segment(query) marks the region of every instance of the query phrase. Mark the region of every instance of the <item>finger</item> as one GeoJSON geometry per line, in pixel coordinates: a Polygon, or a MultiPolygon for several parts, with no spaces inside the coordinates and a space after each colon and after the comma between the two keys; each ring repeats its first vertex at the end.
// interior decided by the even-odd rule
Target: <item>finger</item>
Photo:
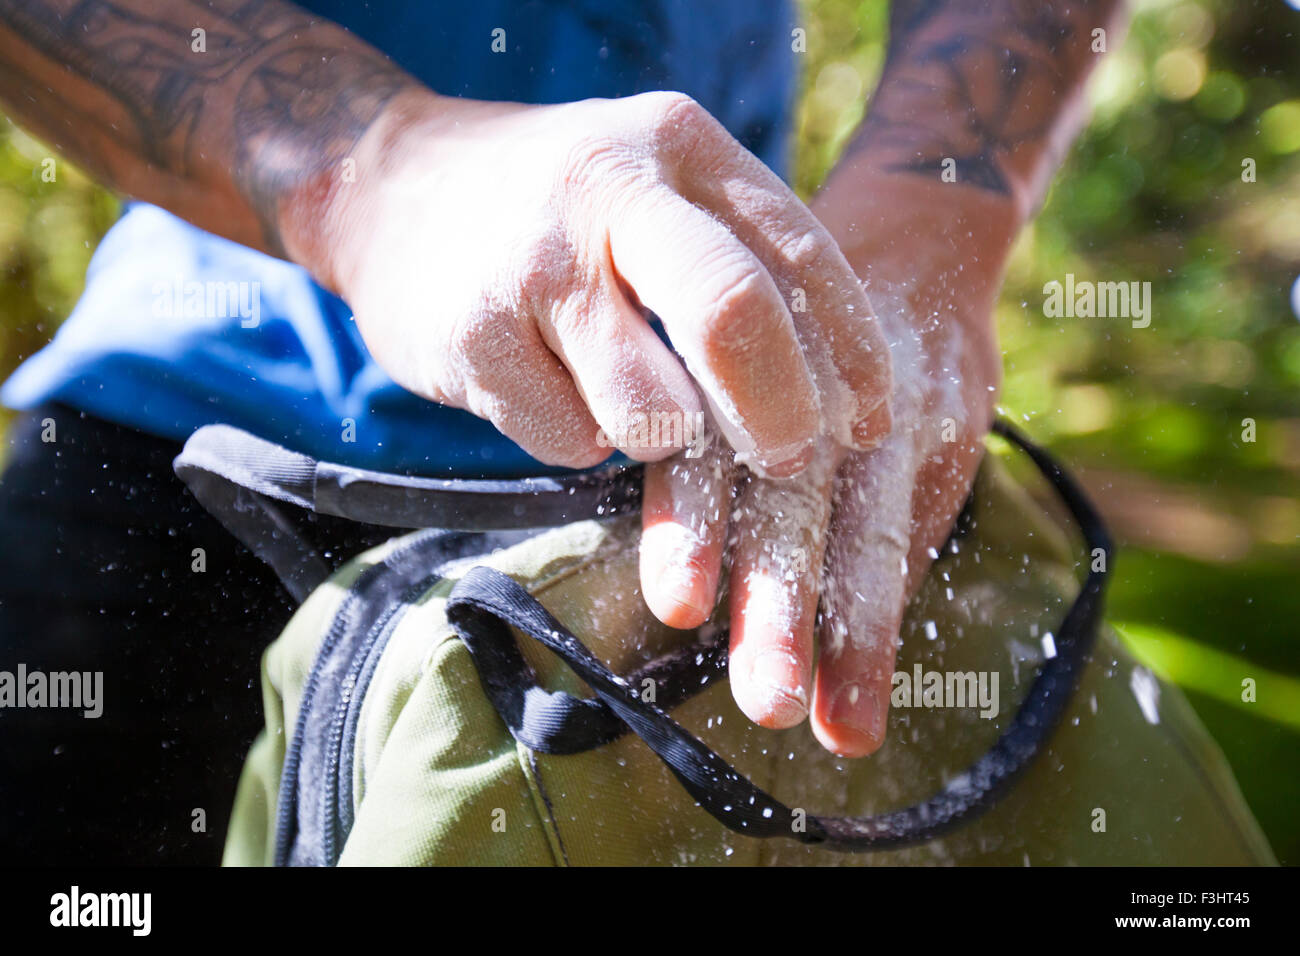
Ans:
{"type": "Polygon", "coordinates": [[[840,457],[837,445],[823,441],[810,467],[794,479],[754,479],[741,497],[733,523],[735,532],[730,579],[731,626],[729,675],[734,698],[742,711],[753,721],[765,727],[782,728],[797,725],[808,713],[814,625],[835,467],[840,457]]]}
{"type": "Polygon", "coordinates": [[[856,758],[873,752],[883,743],[902,618],[906,604],[928,571],[935,549],[941,546],[966,498],[983,452],[978,429],[965,429],[960,441],[939,442],[928,424],[908,435],[891,436],[881,449],[851,457],[842,470],[829,543],[820,632],[821,650],[814,694],[812,724],[816,736],[830,751],[856,758]]]}
{"type": "Polygon", "coordinates": [[[645,472],[642,513],[643,530],[640,554],[640,573],[643,593],[650,610],[668,626],[682,629],[698,627],[710,617],[717,596],[726,532],[731,506],[732,467],[730,450],[714,437],[682,455],[665,462],[648,465],[645,472]],[[686,457],[698,450],[696,457],[686,457]]]}
{"type": "Polygon", "coordinates": [[[884,737],[899,625],[906,597],[916,465],[908,436],[893,436],[874,452],[850,456],[843,468],[838,485],[828,551],[821,621],[819,631],[820,648],[811,722],[815,736],[830,751],[846,757],[861,757],[877,750],[884,737]]]}
{"type": "Polygon", "coordinates": [[[596,280],[598,292],[571,295],[540,322],[543,338],[568,369],[599,428],[597,442],[604,447],[618,449],[640,461],[658,461],[675,454],[691,443],[704,424],[700,395],[681,362],[661,340],[616,285],[612,271],[605,281],[596,280]]]}
{"type": "Polygon", "coordinates": [[[717,220],[664,186],[649,187],[616,216],[609,235],[613,265],[644,306],[657,314],[695,381],[700,385],[719,428],[742,462],[783,475],[800,469],[821,429],[820,408],[816,389],[785,301],[761,262],[717,220]]]}
{"type": "Polygon", "coordinates": [[[462,408],[492,422],[499,430],[537,460],[549,465],[574,468],[591,467],[607,458],[612,450],[597,443],[599,428],[567,368],[547,346],[534,322],[510,314],[462,324],[451,338],[448,365],[454,370],[446,387],[429,386],[416,392],[434,401],[462,408]]]}
{"type": "Polygon", "coordinates": [[[674,184],[684,197],[714,214],[762,263],[779,288],[791,313],[821,397],[823,419],[831,435],[847,447],[862,450],[875,447],[890,430],[891,364],[885,340],[862,285],[831,234],[774,172],[741,146],[714,120],[706,114],[695,125],[692,148],[681,153],[684,174],[674,184]]]}

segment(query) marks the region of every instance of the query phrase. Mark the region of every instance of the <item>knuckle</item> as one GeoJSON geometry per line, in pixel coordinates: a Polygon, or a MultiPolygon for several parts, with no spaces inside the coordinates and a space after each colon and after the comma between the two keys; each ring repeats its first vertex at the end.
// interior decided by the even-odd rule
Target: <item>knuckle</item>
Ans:
{"type": "Polygon", "coordinates": [[[838,246],[829,233],[819,225],[787,232],[777,241],[776,250],[782,262],[796,275],[801,275],[814,271],[832,269],[840,264],[840,254],[838,246]]]}
{"type": "Polygon", "coordinates": [[[566,299],[575,284],[580,283],[584,267],[577,246],[558,221],[552,221],[545,226],[518,236],[508,256],[504,273],[488,307],[503,314],[541,316],[549,314],[554,303],[566,299]]]}
{"type": "Polygon", "coordinates": [[[635,158],[623,140],[613,133],[587,132],[577,137],[568,148],[561,162],[558,176],[561,190],[585,189],[606,184],[611,178],[620,179],[633,171],[637,165],[635,158]]]}
{"type": "Polygon", "coordinates": [[[714,358],[729,354],[745,353],[759,346],[767,323],[763,323],[763,314],[769,305],[765,287],[766,276],[758,268],[740,268],[720,283],[720,291],[713,299],[713,304],[701,321],[701,343],[707,357],[714,358]]]}
{"type": "Polygon", "coordinates": [[[660,91],[643,94],[642,100],[648,111],[651,123],[655,128],[667,128],[685,122],[698,122],[702,116],[707,116],[707,112],[695,99],[684,93],[673,91],[660,91]]]}
{"type": "Polygon", "coordinates": [[[447,357],[453,367],[467,370],[475,368],[482,360],[484,348],[492,338],[487,333],[488,322],[480,315],[466,314],[456,318],[450,325],[446,340],[447,357]]]}
{"type": "Polygon", "coordinates": [[[645,152],[618,135],[588,133],[577,138],[569,147],[561,161],[552,188],[551,222],[568,233],[564,241],[570,246],[586,250],[589,259],[603,259],[602,238],[620,211],[643,196],[658,176],[645,152]]]}
{"type": "Polygon", "coordinates": [[[686,94],[675,92],[661,92],[647,95],[648,125],[658,146],[692,148],[715,139],[719,125],[709,112],[695,100],[686,94]]]}
{"type": "Polygon", "coordinates": [[[500,303],[466,311],[453,321],[447,339],[446,367],[467,387],[473,384],[498,388],[509,379],[512,369],[517,371],[528,358],[520,327],[522,321],[515,310],[500,303]]]}
{"type": "Polygon", "coordinates": [[[608,329],[605,320],[609,312],[599,298],[581,287],[573,287],[565,293],[550,298],[546,311],[538,313],[541,333],[550,348],[558,354],[580,352],[588,358],[605,352],[609,348],[608,329]]]}

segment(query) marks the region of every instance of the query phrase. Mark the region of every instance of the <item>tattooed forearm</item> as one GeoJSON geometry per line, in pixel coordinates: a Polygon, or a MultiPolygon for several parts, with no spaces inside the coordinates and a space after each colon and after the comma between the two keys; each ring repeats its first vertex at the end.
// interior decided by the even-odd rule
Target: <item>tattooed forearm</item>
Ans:
{"type": "Polygon", "coordinates": [[[406,85],[405,76],[394,71],[389,62],[330,47],[296,46],[271,55],[243,82],[238,93],[235,128],[239,145],[236,172],[255,208],[273,210],[286,187],[339,165],[390,98],[406,85]],[[342,86],[340,76],[349,77],[342,86]]]}
{"type": "Polygon", "coordinates": [[[1033,202],[1041,172],[1069,124],[1068,108],[1080,84],[1104,47],[1094,31],[1112,29],[1123,0],[896,0],[892,8],[891,49],[878,93],[852,149],[881,171],[912,173],[938,178],[945,172],[968,186],[1033,202]]]}
{"type": "Polygon", "coordinates": [[[277,226],[278,207],[285,190],[337,165],[396,93],[414,82],[390,61],[342,29],[279,0],[220,0],[160,3],[153,0],[0,0],[0,97],[16,117],[120,190],[162,203],[206,226],[208,206],[226,235],[282,253],[277,226]]]}

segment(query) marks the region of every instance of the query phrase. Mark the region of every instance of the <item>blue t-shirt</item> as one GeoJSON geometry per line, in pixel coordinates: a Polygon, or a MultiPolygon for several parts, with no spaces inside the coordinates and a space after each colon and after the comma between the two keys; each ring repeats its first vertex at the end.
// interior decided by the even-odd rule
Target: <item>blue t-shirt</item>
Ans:
{"type": "MultiPolygon", "coordinates": [[[[19,410],[52,400],[153,434],[181,441],[201,425],[224,421],[313,456],[368,468],[436,475],[503,477],[556,472],[534,460],[483,419],[418,398],[395,384],[370,358],[345,303],[319,287],[302,268],[202,231],[155,206],[134,202],[106,235],[91,261],[84,294],[50,345],[26,361],[0,390],[0,401],[19,410]]],[[[548,103],[676,89],[694,97],[770,167],[782,173],[793,88],[792,15],[785,0],[477,0],[473,2],[300,0],[300,5],[357,33],[437,92],[480,99],[548,103]],[[507,53],[492,52],[493,30],[504,29],[507,53]]]]}

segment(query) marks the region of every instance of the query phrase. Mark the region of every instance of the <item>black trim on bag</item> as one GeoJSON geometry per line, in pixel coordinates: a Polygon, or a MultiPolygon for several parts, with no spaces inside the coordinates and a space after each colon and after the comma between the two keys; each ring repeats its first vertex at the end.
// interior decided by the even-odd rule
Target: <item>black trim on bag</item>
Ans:
{"type": "Polygon", "coordinates": [[[296,509],[339,517],[365,524],[409,530],[429,528],[481,531],[538,528],[640,512],[642,468],[611,466],[595,471],[556,476],[498,480],[429,478],[382,473],[313,459],[226,424],[215,424],[194,431],[172,466],[200,503],[257,556],[271,566],[292,596],[300,602],[328,576],[331,570],[298,528],[289,505],[296,509]]]}

